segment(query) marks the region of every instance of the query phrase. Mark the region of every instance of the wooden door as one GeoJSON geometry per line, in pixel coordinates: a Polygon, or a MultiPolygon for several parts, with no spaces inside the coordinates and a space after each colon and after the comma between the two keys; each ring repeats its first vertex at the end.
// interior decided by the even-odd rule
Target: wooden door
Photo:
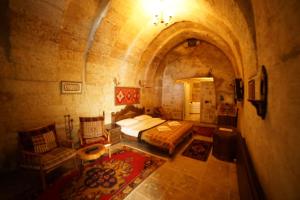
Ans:
{"type": "Polygon", "coordinates": [[[201,100],[201,120],[199,121],[206,123],[216,123],[216,95],[214,82],[201,82],[201,89],[202,93],[201,100]]]}

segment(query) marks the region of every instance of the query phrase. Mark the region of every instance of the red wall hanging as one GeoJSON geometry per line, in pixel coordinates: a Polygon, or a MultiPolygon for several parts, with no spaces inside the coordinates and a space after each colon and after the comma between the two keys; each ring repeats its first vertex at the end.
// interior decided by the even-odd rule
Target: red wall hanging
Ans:
{"type": "Polygon", "coordinates": [[[115,87],[115,105],[122,105],[139,104],[140,102],[140,88],[126,87],[115,87]]]}

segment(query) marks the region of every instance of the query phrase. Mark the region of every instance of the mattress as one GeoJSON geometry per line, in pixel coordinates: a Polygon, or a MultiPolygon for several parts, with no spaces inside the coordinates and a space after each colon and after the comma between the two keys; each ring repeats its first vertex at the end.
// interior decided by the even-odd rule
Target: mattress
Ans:
{"type": "Polygon", "coordinates": [[[137,123],[129,126],[125,126],[121,127],[121,132],[129,136],[135,137],[139,137],[140,132],[144,131],[159,125],[167,121],[159,118],[149,118],[147,119],[141,120],[137,123]]]}

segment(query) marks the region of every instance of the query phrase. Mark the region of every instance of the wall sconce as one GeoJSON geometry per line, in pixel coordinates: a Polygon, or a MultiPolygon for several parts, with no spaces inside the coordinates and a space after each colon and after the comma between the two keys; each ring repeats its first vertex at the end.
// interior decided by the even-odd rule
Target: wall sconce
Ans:
{"type": "Polygon", "coordinates": [[[166,26],[169,24],[172,18],[172,16],[169,10],[167,0],[160,0],[156,2],[155,9],[153,16],[153,23],[154,25],[163,24],[166,26]]]}
{"type": "Polygon", "coordinates": [[[113,81],[116,87],[117,86],[121,83],[120,82],[118,79],[120,78],[115,77],[114,76],[113,81]]]}

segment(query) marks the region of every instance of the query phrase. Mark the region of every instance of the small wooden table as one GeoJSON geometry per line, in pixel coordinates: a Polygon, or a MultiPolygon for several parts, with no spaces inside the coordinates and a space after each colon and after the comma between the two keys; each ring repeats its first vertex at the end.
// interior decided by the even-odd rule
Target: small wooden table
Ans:
{"type": "Polygon", "coordinates": [[[93,145],[92,145],[79,149],[77,152],[78,155],[82,162],[83,161],[88,161],[95,160],[102,156],[102,155],[106,153],[106,147],[104,145],[100,144],[95,144],[93,145]]]}
{"type": "Polygon", "coordinates": [[[111,144],[115,144],[121,141],[121,127],[115,124],[106,124],[105,127],[106,131],[109,132],[110,138],[110,142],[111,144]]]}

